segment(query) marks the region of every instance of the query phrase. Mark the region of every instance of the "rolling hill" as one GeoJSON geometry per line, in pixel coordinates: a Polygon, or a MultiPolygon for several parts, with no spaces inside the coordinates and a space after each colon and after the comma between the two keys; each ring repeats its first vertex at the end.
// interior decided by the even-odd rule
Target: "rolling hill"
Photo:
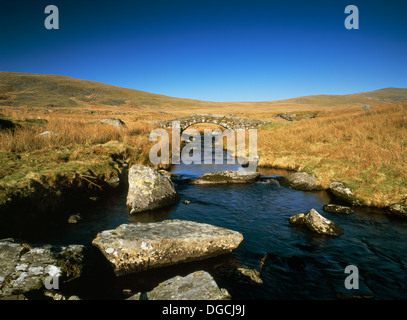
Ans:
{"type": "Polygon", "coordinates": [[[251,109],[263,112],[268,111],[272,112],[335,108],[339,107],[360,106],[364,104],[375,105],[396,102],[407,101],[407,88],[387,88],[369,92],[341,95],[316,95],[300,97],[283,100],[256,102],[215,102],[178,98],[110,85],[94,81],[82,80],[64,76],[8,72],[0,72],[0,106],[60,107],[64,108],[102,106],[108,107],[117,106],[124,106],[136,109],[144,109],[152,111],[166,110],[184,112],[246,112],[251,109]]]}

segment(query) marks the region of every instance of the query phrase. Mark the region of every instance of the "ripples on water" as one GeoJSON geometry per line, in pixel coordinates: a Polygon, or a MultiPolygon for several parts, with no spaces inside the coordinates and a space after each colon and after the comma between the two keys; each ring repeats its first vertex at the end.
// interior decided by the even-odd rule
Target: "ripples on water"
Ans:
{"type": "MultiPolygon", "coordinates": [[[[321,207],[331,200],[325,192],[303,192],[280,186],[275,180],[271,179],[246,185],[200,185],[176,184],[181,199],[179,203],[167,209],[130,216],[125,205],[126,194],[115,195],[81,212],[84,219],[75,225],[65,225],[50,233],[36,234],[34,239],[52,243],[78,243],[86,245],[92,251],[91,241],[99,231],[115,228],[124,223],[158,221],[166,219],[183,219],[213,224],[241,232],[245,238],[238,248],[227,258],[220,258],[152,272],[128,277],[125,281],[101,279],[102,275],[97,272],[98,265],[91,265],[89,271],[94,282],[89,283],[86,294],[90,297],[103,297],[116,286],[118,292],[124,288],[148,290],[167,277],[203,269],[213,271],[214,266],[233,259],[233,263],[260,270],[260,260],[266,260],[261,271],[262,285],[239,284],[219,276],[215,277],[220,286],[226,288],[234,299],[336,299],[338,291],[348,295],[355,294],[344,288],[344,281],[347,276],[344,272],[346,265],[355,265],[359,268],[360,284],[357,294],[374,295],[376,299],[406,299],[407,235],[407,222],[390,219],[385,215],[358,209],[352,216],[323,212],[321,207]],[[307,213],[313,207],[326,217],[338,224],[345,230],[344,234],[336,238],[316,236],[299,227],[294,227],[287,222],[289,217],[300,212],[307,213]],[[183,204],[182,200],[189,200],[191,204],[183,204]]],[[[228,169],[224,167],[181,166],[175,168],[174,172],[188,178],[198,176],[206,171],[215,171],[228,169]]],[[[262,175],[271,176],[277,171],[260,169],[262,175]]]]}

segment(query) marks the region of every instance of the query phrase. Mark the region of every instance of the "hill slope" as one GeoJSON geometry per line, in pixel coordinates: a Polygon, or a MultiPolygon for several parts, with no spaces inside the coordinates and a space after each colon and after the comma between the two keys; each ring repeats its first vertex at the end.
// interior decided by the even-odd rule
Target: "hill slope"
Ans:
{"type": "Polygon", "coordinates": [[[373,105],[396,102],[407,101],[407,88],[387,88],[369,92],[344,95],[315,95],[275,101],[253,102],[216,102],[177,98],[109,85],[98,82],[86,80],[81,80],[64,76],[8,72],[0,72],[0,106],[63,107],[86,107],[99,105],[106,106],[125,106],[153,110],[168,109],[172,111],[227,112],[244,112],[250,109],[261,111],[288,111],[310,109],[323,109],[335,107],[343,107],[367,104],[373,105]]]}

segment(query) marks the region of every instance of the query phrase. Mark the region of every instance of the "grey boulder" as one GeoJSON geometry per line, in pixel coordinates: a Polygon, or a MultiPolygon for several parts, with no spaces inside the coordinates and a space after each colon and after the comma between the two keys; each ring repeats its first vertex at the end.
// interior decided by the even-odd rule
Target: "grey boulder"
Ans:
{"type": "Polygon", "coordinates": [[[323,190],[322,186],[318,184],[318,180],[317,179],[306,172],[297,172],[286,176],[280,177],[277,178],[277,179],[281,185],[289,187],[295,189],[305,191],[316,191],[323,190]]]}
{"type": "Polygon", "coordinates": [[[171,205],[175,203],[179,200],[179,196],[171,180],[157,171],[149,167],[137,163],[130,168],[128,176],[129,188],[126,203],[131,214],[144,211],[157,209],[171,205]]]}
{"type": "Polygon", "coordinates": [[[160,222],[133,224],[124,224],[113,230],[108,230],[98,233],[92,244],[99,249],[110,263],[116,275],[122,275],[180,263],[201,260],[230,252],[238,247],[243,238],[242,234],[236,231],[198,222],[179,220],[168,220],[160,222]]]}
{"type": "Polygon", "coordinates": [[[329,190],[334,196],[343,201],[349,204],[357,206],[361,205],[361,203],[355,196],[349,188],[344,184],[340,182],[332,182],[329,186],[329,190]]]}
{"type": "Polygon", "coordinates": [[[344,233],[344,231],[341,227],[330,220],[324,217],[320,214],[314,209],[312,209],[305,215],[302,213],[293,216],[289,218],[289,223],[297,225],[304,225],[312,232],[319,234],[331,236],[338,236],[344,233]]]}

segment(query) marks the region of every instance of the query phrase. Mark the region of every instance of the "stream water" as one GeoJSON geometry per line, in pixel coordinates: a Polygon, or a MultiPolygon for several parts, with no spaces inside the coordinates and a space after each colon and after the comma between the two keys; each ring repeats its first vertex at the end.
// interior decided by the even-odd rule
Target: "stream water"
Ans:
{"type": "MultiPolygon", "coordinates": [[[[370,210],[356,210],[351,216],[324,212],[321,207],[332,200],[326,192],[303,192],[280,186],[273,176],[287,174],[287,172],[260,168],[261,180],[251,184],[233,185],[192,185],[184,183],[185,179],[196,178],[205,172],[223,170],[238,167],[231,165],[180,165],[173,167],[173,173],[180,175],[176,184],[181,200],[175,205],[165,209],[130,216],[125,204],[126,192],[113,195],[81,210],[82,220],[77,224],[65,224],[39,231],[33,228],[28,234],[19,234],[24,240],[60,244],[82,244],[88,247],[88,263],[85,270],[84,279],[78,286],[65,289],[81,297],[91,299],[124,298],[123,289],[133,292],[150,290],[160,282],[178,274],[185,275],[191,272],[204,269],[212,274],[220,287],[226,288],[234,299],[334,299],[351,295],[373,296],[377,299],[407,299],[407,223],[370,210]],[[114,277],[91,242],[99,231],[115,228],[124,223],[160,221],[165,219],[183,219],[212,224],[241,232],[245,238],[237,249],[228,255],[199,262],[185,264],[118,278],[114,277]],[[317,236],[302,228],[290,225],[287,218],[301,212],[307,213],[312,207],[327,218],[338,224],[345,230],[344,234],[336,238],[317,236]],[[216,271],[221,266],[240,265],[261,271],[262,284],[244,284],[225,277],[216,271]],[[355,265],[359,271],[359,289],[349,290],[345,288],[344,281],[350,275],[344,272],[347,265],[355,265]],[[190,200],[186,205],[183,200],[190,200]]],[[[14,236],[2,229],[0,238],[14,236]]]]}

